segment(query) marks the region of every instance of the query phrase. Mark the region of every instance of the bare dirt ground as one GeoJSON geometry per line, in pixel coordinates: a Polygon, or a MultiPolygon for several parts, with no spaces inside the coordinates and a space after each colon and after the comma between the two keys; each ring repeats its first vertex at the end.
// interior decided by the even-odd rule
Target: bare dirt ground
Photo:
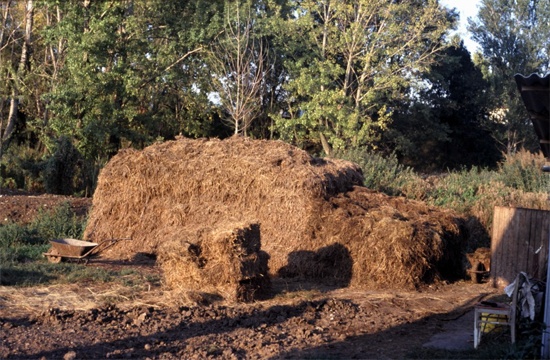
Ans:
{"type": "MultiPolygon", "coordinates": [[[[108,358],[193,359],[216,358],[226,359],[335,358],[404,358],[433,339],[457,327],[469,332],[474,325],[467,318],[474,303],[497,292],[487,285],[461,281],[450,284],[438,284],[416,291],[374,291],[345,288],[329,288],[315,284],[274,279],[272,295],[269,299],[248,304],[211,303],[186,305],[173,293],[164,290],[160,284],[146,280],[161,272],[152,262],[133,263],[115,263],[100,258],[91,260],[87,265],[109,268],[128,268],[143,275],[143,284],[130,289],[118,283],[84,283],[21,288],[2,286],[0,290],[0,357],[12,359],[89,359],[108,358]]],[[[39,208],[70,200],[73,207],[85,210],[91,201],[45,195],[40,196],[9,195],[4,192],[0,199],[0,220],[30,221],[39,208]]],[[[450,333],[446,341],[463,341],[472,348],[471,339],[462,339],[450,333]]]]}
{"type": "Polygon", "coordinates": [[[51,195],[43,194],[39,195],[33,194],[28,194],[20,191],[7,189],[0,189],[0,224],[5,224],[9,222],[22,223],[29,223],[42,211],[47,211],[52,210],[57,206],[65,202],[69,202],[71,206],[72,211],[79,215],[85,215],[91,205],[91,198],[77,198],[58,195],[51,195]]]}

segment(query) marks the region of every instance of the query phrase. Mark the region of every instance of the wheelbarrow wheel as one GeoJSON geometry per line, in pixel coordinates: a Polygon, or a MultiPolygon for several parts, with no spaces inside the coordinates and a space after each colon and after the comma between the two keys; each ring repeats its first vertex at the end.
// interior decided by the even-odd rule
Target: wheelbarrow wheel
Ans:
{"type": "Polygon", "coordinates": [[[51,254],[47,256],[49,262],[52,263],[60,263],[62,260],[62,256],[55,256],[60,254],[54,249],[51,249],[50,253],[48,254],[51,254]]]}

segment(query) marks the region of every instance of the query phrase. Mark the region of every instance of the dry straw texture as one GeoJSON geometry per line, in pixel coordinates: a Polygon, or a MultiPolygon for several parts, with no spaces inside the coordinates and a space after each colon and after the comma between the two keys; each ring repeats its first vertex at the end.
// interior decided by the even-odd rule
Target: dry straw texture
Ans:
{"type": "MultiPolygon", "coordinates": [[[[270,256],[269,267],[272,274],[293,275],[337,281],[342,285],[395,287],[413,287],[438,276],[459,271],[460,266],[455,268],[462,244],[460,229],[461,221],[453,214],[428,207],[422,203],[382,195],[360,187],[362,176],[359,168],[353,163],[334,159],[316,159],[299,149],[279,141],[252,140],[236,137],[225,140],[199,140],[181,139],[151,146],[141,151],[123,150],[109,162],[100,175],[85,238],[98,242],[113,238],[131,237],[132,241],[121,242],[104,253],[109,257],[130,258],[139,252],[158,254],[172,252],[184,259],[192,253],[182,245],[200,238],[213,238],[216,231],[232,231],[237,228],[226,224],[260,224],[262,250],[270,256]]],[[[196,276],[190,271],[177,275],[185,279],[171,283],[190,284],[203,280],[204,274],[196,276]]],[[[207,251],[207,245],[203,244],[202,251],[207,251]]]]}
{"type": "Polygon", "coordinates": [[[248,223],[229,224],[220,224],[219,228],[212,230],[204,229],[193,234],[189,233],[184,236],[173,237],[162,244],[158,251],[158,261],[164,273],[165,284],[171,288],[184,292],[209,293],[220,294],[226,299],[236,301],[251,301],[268,292],[270,283],[268,273],[268,255],[260,249],[260,224],[248,223]]]}

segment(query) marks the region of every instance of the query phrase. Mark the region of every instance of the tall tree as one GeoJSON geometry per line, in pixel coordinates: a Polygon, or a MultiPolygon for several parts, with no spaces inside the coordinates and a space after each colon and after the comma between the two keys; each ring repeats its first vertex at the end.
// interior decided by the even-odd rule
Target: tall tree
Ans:
{"type": "Polygon", "coordinates": [[[287,27],[289,36],[287,62],[290,75],[285,86],[287,93],[287,103],[282,115],[278,116],[276,124],[277,129],[285,139],[296,142],[303,138],[307,144],[317,146],[323,141],[325,151],[330,152],[330,147],[354,147],[372,145],[386,128],[391,119],[392,108],[385,105],[406,95],[404,91],[415,78],[435,61],[435,55],[447,46],[442,42],[443,35],[450,26],[450,20],[446,11],[435,0],[417,0],[395,1],[380,0],[330,1],[305,0],[296,2],[296,10],[287,27]]]}
{"type": "Polygon", "coordinates": [[[450,168],[460,168],[466,166],[494,166],[500,158],[500,154],[490,132],[484,126],[484,120],[487,115],[486,83],[480,70],[472,62],[470,54],[461,41],[454,39],[454,44],[441,54],[439,60],[423,77],[423,81],[410,93],[414,95],[406,107],[394,114],[394,121],[383,137],[383,144],[398,153],[407,164],[427,170],[450,168]]]}
{"type": "Polygon", "coordinates": [[[262,39],[256,36],[255,22],[253,16],[256,12],[251,3],[238,1],[233,4],[229,2],[225,3],[226,18],[223,32],[212,45],[209,55],[209,64],[212,71],[212,79],[213,91],[217,94],[222,107],[231,117],[230,123],[234,130],[234,134],[242,134],[246,136],[249,128],[262,109],[262,89],[265,85],[264,79],[268,75],[269,67],[266,47],[262,39]]]}
{"type": "Polygon", "coordinates": [[[96,2],[74,1],[60,3],[64,18],[51,32],[51,45],[55,46],[62,37],[66,43],[66,60],[59,74],[59,83],[48,95],[50,117],[49,128],[52,134],[65,135],[75,139],[76,146],[89,159],[107,157],[125,144],[140,147],[158,138],[169,138],[179,133],[194,135],[205,135],[209,110],[205,92],[201,90],[206,79],[202,72],[204,61],[198,56],[204,47],[219,29],[216,17],[221,3],[214,1],[177,2],[154,0],[115,0],[96,2]]]}
{"type": "MultiPolygon", "coordinates": [[[[17,62],[11,64],[11,71],[8,71],[11,75],[8,82],[11,91],[9,103],[9,109],[6,126],[2,135],[3,146],[0,149],[0,156],[2,153],[2,149],[11,137],[14,131],[16,123],[18,119],[21,90],[24,81],[23,79],[30,69],[30,55],[32,51],[32,36],[34,16],[34,5],[33,0],[26,0],[25,4],[23,20],[21,26],[23,29],[21,36],[19,58],[17,62]]],[[[10,2],[7,2],[5,11],[6,17],[9,12],[10,2]]],[[[5,29],[3,26],[2,35],[5,29]]]]}
{"type": "Polygon", "coordinates": [[[476,60],[479,66],[483,68],[484,73],[489,83],[489,93],[491,97],[491,115],[488,119],[488,125],[493,127],[494,135],[507,152],[515,151],[520,145],[535,149],[536,143],[535,135],[516,88],[513,76],[517,73],[527,75],[535,72],[543,75],[549,70],[550,60],[550,40],[548,36],[550,28],[550,2],[546,0],[482,0],[477,20],[469,19],[469,29],[474,40],[480,44],[482,51],[482,57],[477,56],[476,60]]]}

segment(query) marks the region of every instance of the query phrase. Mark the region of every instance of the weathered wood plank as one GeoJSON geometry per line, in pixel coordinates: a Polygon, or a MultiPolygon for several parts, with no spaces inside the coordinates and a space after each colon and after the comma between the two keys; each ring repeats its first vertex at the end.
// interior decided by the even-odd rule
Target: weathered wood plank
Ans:
{"type": "Polygon", "coordinates": [[[547,270],[549,242],[550,211],[496,206],[494,210],[493,227],[491,242],[491,279],[494,286],[500,288],[504,287],[514,280],[518,272],[523,271],[532,276],[539,279],[545,279],[547,270]]]}

